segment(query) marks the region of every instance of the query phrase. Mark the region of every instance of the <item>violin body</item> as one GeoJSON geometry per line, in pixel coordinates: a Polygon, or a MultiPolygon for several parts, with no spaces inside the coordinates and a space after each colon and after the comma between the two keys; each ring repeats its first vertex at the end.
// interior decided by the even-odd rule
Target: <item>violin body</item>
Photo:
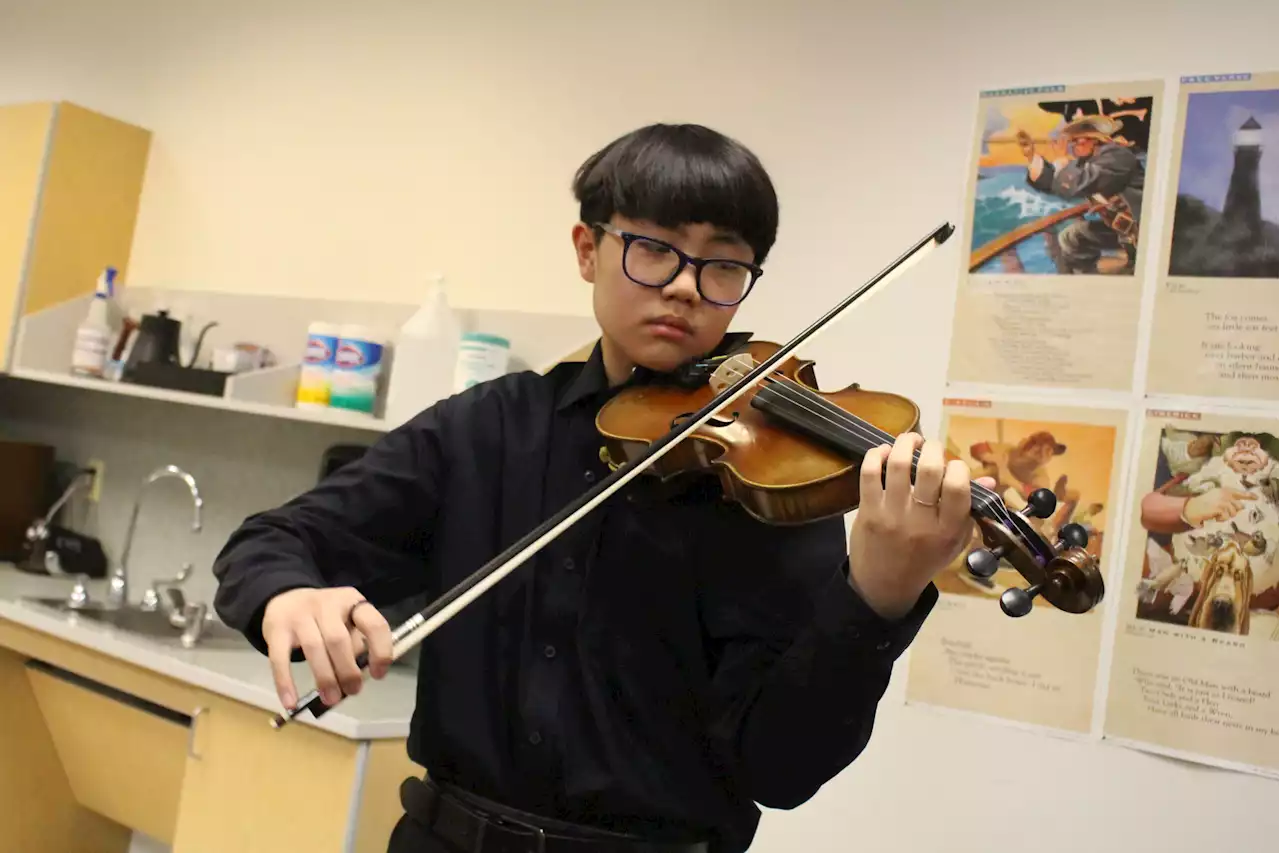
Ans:
{"type": "MultiPolygon", "coordinates": [[[[758,404],[762,386],[755,387],[687,436],[682,443],[648,469],[664,480],[699,472],[718,475],[727,498],[740,503],[749,514],[764,522],[779,525],[803,524],[846,513],[858,506],[861,455],[815,442],[813,438],[789,429],[780,429],[775,417],[758,404]]],[[[595,423],[614,466],[640,458],[654,440],[659,439],[714,399],[719,389],[711,382],[692,388],[662,385],[637,386],[620,392],[600,409],[595,423]]],[[[812,362],[791,357],[779,362],[776,373],[813,392],[840,409],[893,435],[919,429],[919,407],[901,395],[864,389],[856,383],[838,391],[819,391],[812,362]]],[[[758,363],[780,350],[778,343],[751,340],[741,349],[758,363]]]]}

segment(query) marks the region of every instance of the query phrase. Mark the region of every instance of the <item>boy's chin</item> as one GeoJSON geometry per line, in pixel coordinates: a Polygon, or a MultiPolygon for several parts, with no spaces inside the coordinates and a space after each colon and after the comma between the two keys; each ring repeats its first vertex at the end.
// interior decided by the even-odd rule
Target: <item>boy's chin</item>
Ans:
{"type": "Polygon", "coordinates": [[[667,373],[673,371],[692,359],[696,358],[697,354],[684,347],[672,345],[651,345],[641,347],[630,356],[630,360],[638,366],[660,373],[667,373]]]}

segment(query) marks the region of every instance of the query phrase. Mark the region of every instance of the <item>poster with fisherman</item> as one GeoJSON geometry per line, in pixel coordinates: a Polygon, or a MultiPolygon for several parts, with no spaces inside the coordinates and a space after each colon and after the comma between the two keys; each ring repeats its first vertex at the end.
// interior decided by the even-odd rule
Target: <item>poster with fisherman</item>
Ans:
{"type": "Polygon", "coordinates": [[[1144,213],[1158,159],[1163,81],[1056,85],[982,92],[979,100],[967,179],[965,222],[966,243],[955,312],[949,381],[959,383],[1124,391],[1131,389],[1144,282],[1150,255],[1144,213]]]}

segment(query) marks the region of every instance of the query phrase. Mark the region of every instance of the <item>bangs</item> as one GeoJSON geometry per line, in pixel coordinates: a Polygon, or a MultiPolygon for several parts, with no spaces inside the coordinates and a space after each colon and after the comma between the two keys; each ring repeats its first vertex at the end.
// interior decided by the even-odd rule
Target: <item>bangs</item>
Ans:
{"type": "Polygon", "coordinates": [[[752,249],[757,263],[763,263],[776,237],[778,214],[776,193],[768,175],[756,157],[742,145],[714,131],[694,125],[653,125],[623,137],[595,154],[579,169],[573,185],[583,223],[607,222],[614,214],[648,221],[673,229],[685,224],[705,223],[737,233],[752,249]]]}

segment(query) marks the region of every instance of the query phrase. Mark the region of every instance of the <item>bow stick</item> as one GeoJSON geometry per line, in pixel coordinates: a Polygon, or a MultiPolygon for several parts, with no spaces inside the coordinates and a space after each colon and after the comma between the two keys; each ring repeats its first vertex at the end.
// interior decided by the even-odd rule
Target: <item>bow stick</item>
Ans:
{"type": "MultiPolygon", "coordinates": [[[[392,631],[392,661],[400,658],[463,609],[672,449],[679,441],[711,419],[720,409],[734,401],[803,343],[815,336],[856,301],[898,275],[921,256],[921,250],[943,244],[955,230],[949,222],[936,228],[772,355],[725,389],[679,427],[650,444],[643,455],[620,466],[607,477],[403,623],[392,631]]],[[[318,690],[313,689],[291,708],[273,718],[271,725],[278,730],[305,710],[318,719],[332,706],[325,706],[318,690]]],[[[361,671],[368,666],[368,653],[363,651],[355,660],[361,671]]]]}

